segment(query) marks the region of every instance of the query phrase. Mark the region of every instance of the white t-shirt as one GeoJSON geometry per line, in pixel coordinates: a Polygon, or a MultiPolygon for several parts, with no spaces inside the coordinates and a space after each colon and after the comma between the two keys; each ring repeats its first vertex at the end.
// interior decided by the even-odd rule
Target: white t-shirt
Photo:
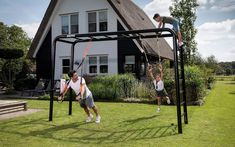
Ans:
{"type": "Polygon", "coordinates": [[[162,80],[158,81],[158,82],[155,80],[153,80],[154,85],[156,90],[158,91],[162,91],[164,88],[164,84],[162,80]]]}
{"type": "MultiPolygon", "coordinates": [[[[80,92],[80,89],[81,77],[78,77],[78,80],[75,82],[74,82],[71,80],[68,85],[68,89],[69,88],[71,87],[74,91],[76,94],[77,96],[80,92]]],[[[84,84],[85,88],[84,96],[85,98],[89,96],[91,93],[91,92],[88,88],[87,86],[84,78],[82,78],[82,84],[84,84]]]]}

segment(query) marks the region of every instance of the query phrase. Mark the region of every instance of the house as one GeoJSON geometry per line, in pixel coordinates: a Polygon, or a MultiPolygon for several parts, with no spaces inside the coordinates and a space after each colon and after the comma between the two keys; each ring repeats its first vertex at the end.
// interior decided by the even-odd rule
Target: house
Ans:
{"type": "MultiPolygon", "coordinates": [[[[28,53],[28,57],[31,58],[36,59],[36,69],[37,77],[47,79],[51,78],[51,55],[53,47],[52,46],[54,38],[59,35],[64,34],[86,33],[101,32],[112,32],[126,30],[150,29],[155,28],[155,26],[144,12],[131,0],[62,0],[51,0],[49,5],[33,41],[28,53]]],[[[146,68],[146,63],[144,55],[141,51],[143,45],[147,55],[150,60],[157,61],[160,55],[161,58],[173,60],[173,53],[171,48],[163,38],[154,38],[145,40],[143,44],[136,40],[120,40],[96,42],[92,42],[88,52],[83,72],[84,74],[93,75],[101,75],[123,73],[129,72],[133,73],[138,77],[144,76],[146,68]]],[[[61,75],[67,73],[70,69],[71,49],[70,45],[67,44],[61,43],[57,43],[57,50],[55,66],[55,79],[59,79],[61,75]]],[[[75,46],[75,54],[74,61],[80,62],[83,56],[84,51],[88,43],[78,43],[80,44],[75,46]]]]}

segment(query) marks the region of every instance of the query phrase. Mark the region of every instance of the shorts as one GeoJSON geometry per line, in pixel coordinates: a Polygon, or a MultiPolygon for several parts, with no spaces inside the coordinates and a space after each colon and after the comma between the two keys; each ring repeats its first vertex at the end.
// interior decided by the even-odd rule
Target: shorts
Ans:
{"type": "Polygon", "coordinates": [[[178,21],[173,21],[173,25],[172,23],[173,27],[173,29],[176,33],[179,32],[180,32],[179,23],[178,21]]]}
{"type": "Polygon", "coordinates": [[[168,96],[168,95],[165,89],[164,89],[160,91],[156,91],[157,93],[157,97],[164,97],[168,96]]]}
{"type": "Polygon", "coordinates": [[[91,108],[95,106],[92,94],[90,94],[90,95],[80,101],[80,105],[83,109],[86,105],[88,108],[91,108]]]}

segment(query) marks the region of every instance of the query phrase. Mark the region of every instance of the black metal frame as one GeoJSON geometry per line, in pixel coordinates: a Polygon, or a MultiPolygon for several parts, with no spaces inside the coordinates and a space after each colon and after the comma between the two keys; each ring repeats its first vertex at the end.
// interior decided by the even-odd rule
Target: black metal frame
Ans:
{"type": "MultiPolygon", "coordinates": [[[[187,109],[186,99],[185,82],[184,72],[183,53],[183,49],[178,47],[177,42],[177,38],[175,33],[172,29],[166,28],[160,28],[158,29],[154,29],[134,30],[128,31],[108,32],[98,33],[78,34],[64,35],[60,35],[55,38],[53,42],[52,59],[51,81],[55,80],[55,65],[56,47],[56,43],[58,42],[62,42],[66,43],[71,44],[71,60],[70,68],[73,69],[74,61],[74,48],[76,44],[81,42],[98,41],[122,40],[129,39],[142,39],[148,38],[165,37],[172,37],[173,39],[174,62],[175,77],[177,108],[178,131],[178,133],[182,133],[181,107],[181,102],[180,97],[182,92],[183,100],[183,102],[182,102],[184,110],[183,117],[184,115],[184,120],[185,124],[188,124],[187,109]],[[180,59],[180,70],[178,65],[179,60],[180,59]],[[180,56],[178,59],[178,52],[179,51],[180,56]],[[181,73],[178,72],[181,70],[181,73]]],[[[49,121],[52,121],[53,115],[53,108],[54,86],[53,82],[51,82],[51,87],[52,89],[50,93],[50,104],[49,117],[49,121]]],[[[69,115],[73,114],[72,113],[72,103],[71,88],[70,90],[69,111],[69,115]]]]}

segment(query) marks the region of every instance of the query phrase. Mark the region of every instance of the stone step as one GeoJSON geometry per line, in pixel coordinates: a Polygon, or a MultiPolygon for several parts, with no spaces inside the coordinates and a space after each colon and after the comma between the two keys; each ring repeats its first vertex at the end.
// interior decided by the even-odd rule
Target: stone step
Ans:
{"type": "Polygon", "coordinates": [[[25,111],[24,108],[25,107],[14,107],[8,110],[0,111],[0,115],[11,113],[21,111],[25,111]]]}
{"type": "Polygon", "coordinates": [[[18,101],[1,101],[0,104],[0,115],[14,112],[21,111],[26,111],[27,109],[27,104],[26,102],[18,101]]]}

